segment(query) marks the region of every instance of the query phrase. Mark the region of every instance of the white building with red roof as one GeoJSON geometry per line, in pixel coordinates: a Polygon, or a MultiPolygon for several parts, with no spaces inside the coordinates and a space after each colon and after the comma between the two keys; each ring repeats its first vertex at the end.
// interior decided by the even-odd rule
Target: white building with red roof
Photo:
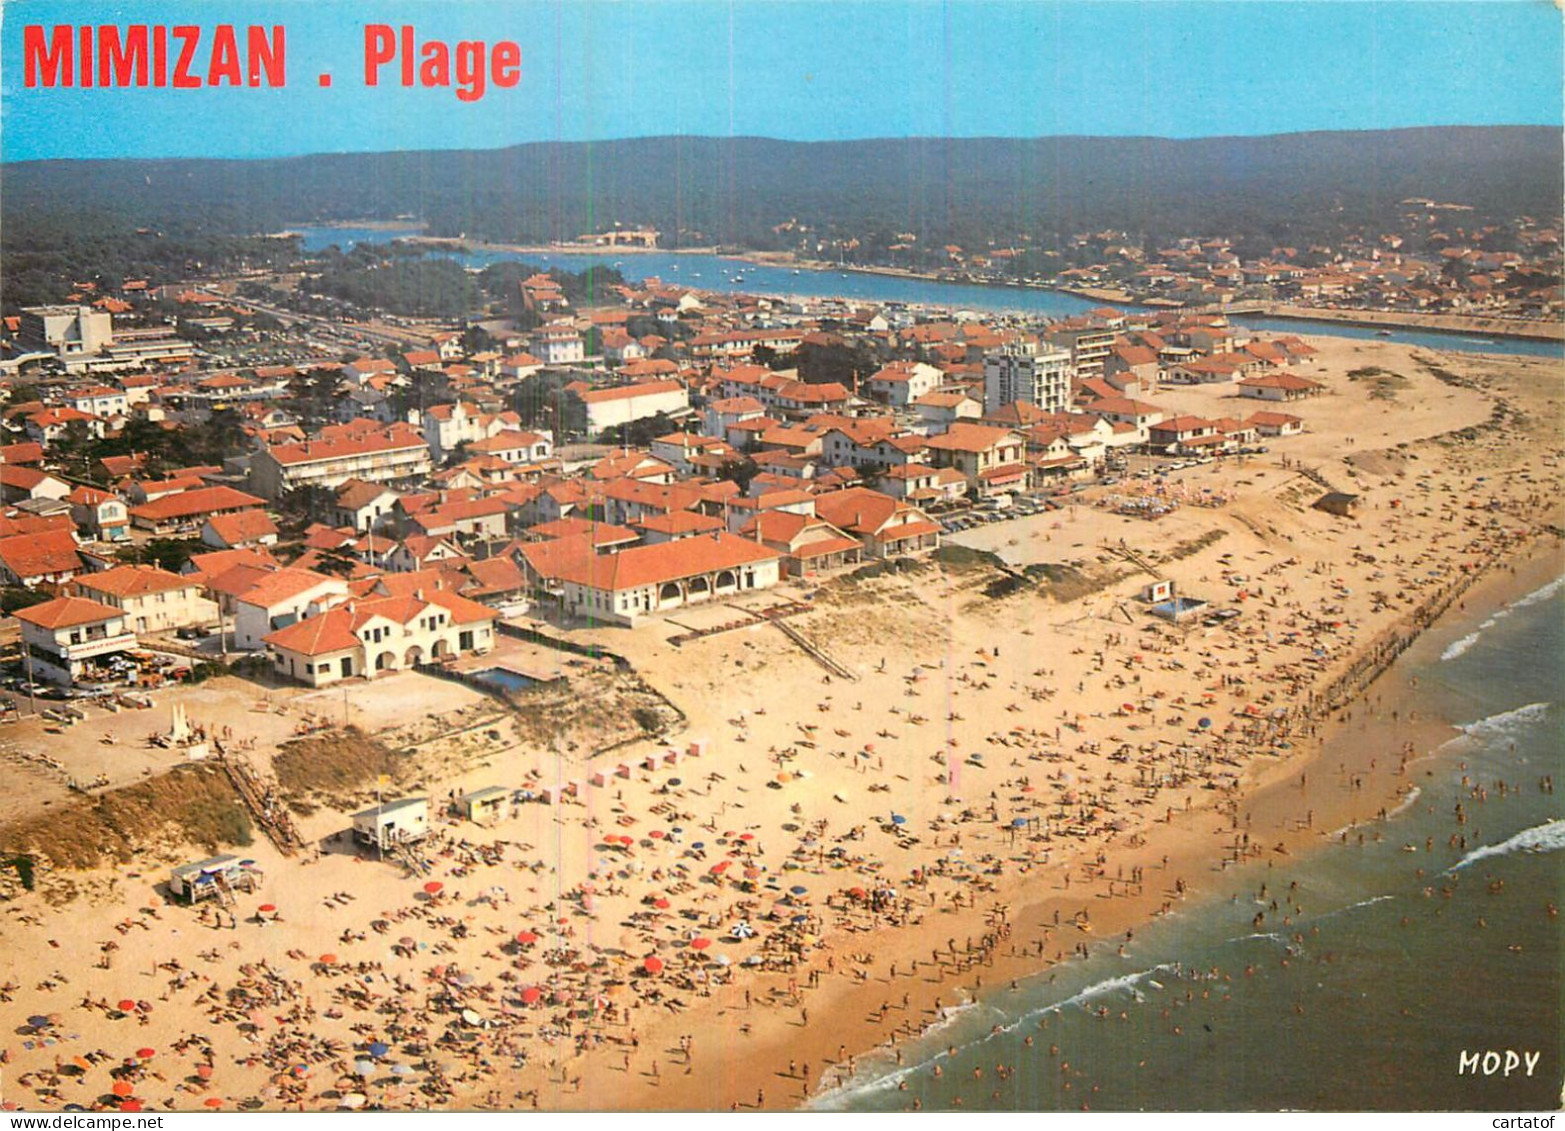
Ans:
{"type": "Polygon", "coordinates": [[[367,678],[420,665],[489,652],[494,647],[496,611],[449,590],[430,587],[410,594],[347,600],[269,633],[263,640],[277,672],[315,688],[362,676],[367,678]]]}
{"type": "Polygon", "coordinates": [[[518,552],[531,581],[570,614],[605,623],[634,626],[646,616],[775,586],[781,578],[781,553],[757,542],[722,532],[625,549],[615,553],[595,553],[585,537],[522,545],[518,552]]]}
{"type": "Polygon", "coordinates": [[[586,410],[588,435],[596,437],[609,429],[660,414],[671,416],[684,413],[689,407],[689,394],[684,384],[676,380],[658,380],[598,389],[585,389],[576,393],[586,410]]]}
{"type": "Polygon", "coordinates": [[[130,630],[137,633],[170,631],[185,627],[209,625],[217,622],[219,614],[217,603],[203,596],[200,582],[196,577],[174,574],[150,565],[122,565],[103,571],[79,575],[70,585],[79,594],[122,613],[130,630]]]}
{"type": "MultiPolygon", "coordinates": [[[[348,595],[347,584],[343,579],[299,568],[286,568],[257,573],[244,579],[242,587],[232,594],[234,613],[234,645],[239,650],[260,650],[269,634],[330,606],[348,595]]],[[[242,572],[246,567],[235,567],[242,572]]]]}
{"type": "Polygon", "coordinates": [[[67,686],[93,675],[98,664],[108,656],[138,647],[137,636],[126,629],[126,617],[120,610],[83,597],[65,596],[18,610],[13,614],[20,625],[26,669],[32,676],[67,686]]]}
{"type": "Polygon", "coordinates": [[[334,488],[354,478],[380,484],[416,480],[428,475],[432,467],[429,447],[420,432],[406,425],[392,425],[386,428],[358,429],[346,432],[331,432],[306,441],[278,445],[253,456],[250,475],[252,489],[272,500],[304,485],[334,488]]]}

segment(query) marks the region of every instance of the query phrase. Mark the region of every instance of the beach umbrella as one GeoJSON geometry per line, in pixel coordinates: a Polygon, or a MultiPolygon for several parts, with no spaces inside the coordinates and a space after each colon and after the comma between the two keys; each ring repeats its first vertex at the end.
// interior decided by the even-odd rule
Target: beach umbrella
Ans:
{"type": "Polygon", "coordinates": [[[1027,819],[1023,817],[1015,817],[1012,822],[1012,827],[1017,828],[1024,828],[1027,824],[1027,819]]]}
{"type": "Polygon", "coordinates": [[[697,937],[691,940],[690,945],[693,949],[700,950],[704,950],[708,948],[712,945],[712,939],[705,937],[697,937]]]}
{"type": "Polygon", "coordinates": [[[719,954],[715,956],[714,960],[718,965],[726,967],[731,964],[731,959],[725,954],[719,954]]]}
{"type": "Polygon", "coordinates": [[[389,1044],[382,1042],[373,1042],[368,1046],[368,1050],[372,1057],[379,1059],[385,1056],[390,1050],[389,1044]]]}
{"type": "Polygon", "coordinates": [[[426,894],[433,895],[437,894],[442,890],[444,885],[438,881],[430,881],[423,885],[423,890],[426,894]]]}
{"type": "Polygon", "coordinates": [[[647,956],[643,961],[643,966],[646,972],[650,974],[658,974],[663,970],[664,964],[662,959],[655,956],[647,956]]]}
{"type": "Polygon", "coordinates": [[[120,1112],[137,1113],[142,1111],[142,1105],[140,1101],[133,1099],[127,1099],[119,1105],[120,1112]]]}
{"type": "Polygon", "coordinates": [[[367,1097],[361,1093],[354,1092],[344,1094],[339,1098],[338,1106],[345,1109],[354,1110],[364,1107],[367,1102],[367,1097]]]}
{"type": "Polygon", "coordinates": [[[664,831],[660,829],[654,829],[649,832],[649,837],[656,839],[663,839],[665,835],[664,831]]]}
{"type": "Polygon", "coordinates": [[[529,930],[519,931],[516,937],[516,941],[521,944],[528,945],[535,943],[539,940],[539,936],[535,933],[529,930]]]}
{"type": "Polygon", "coordinates": [[[156,1055],[155,1050],[149,1047],[145,1047],[137,1050],[136,1055],[137,1059],[144,1060],[151,1059],[156,1055]]]}
{"type": "Polygon", "coordinates": [[[321,965],[335,965],[339,960],[335,954],[323,954],[318,958],[321,965]]]}
{"type": "Polygon", "coordinates": [[[405,1064],[394,1064],[389,1067],[389,1071],[392,1075],[400,1077],[408,1076],[413,1073],[413,1069],[409,1066],[405,1064]]]}
{"type": "Polygon", "coordinates": [[[130,1081],[124,1080],[116,1080],[111,1087],[113,1094],[119,1097],[128,1097],[132,1095],[134,1091],[134,1086],[130,1081]]]}
{"type": "Polygon", "coordinates": [[[117,1008],[122,1012],[129,1012],[135,1009],[136,1001],[129,999],[122,999],[117,1004],[117,1008]]]}
{"type": "Polygon", "coordinates": [[[1203,717],[1198,720],[1198,727],[1202,729],[1209,729],[1212,725],[1212,720],[1208,717],[1203,717]]]}
{"type": "Polygon", "coordinates": [[[34,1029],[41,1029],[51,1025],[49,1018],[43,1015],[33,1015],[28,1017],[27,1024],[34,1029]]]}
{"type": "Polygon", "coordinates": [[[802,895],[807,894],[807,888],[801,885],[795,885],[789,889],[791,894],[796,895],[802,895]]]}
{"type": "Polygon", "coordinates": [[[215,1109],[222,1107],[225,1101],[220,1097],[209,1097],[204,1102],[204,1106],[215,1109]]]}
{"type": "Polygon", "coordinates": [[[276,905],[268,903],[259,906],[258,911],[265,913],[271,913],[277,910],[276,905]]]}
{"type": "Polygon", "coordinates": [[[668,780],[667,784],[672,787],[677,787],[682,785],[682,779],[675,777],[668,780]]]}
{"type": "Polygon", "coordinates": [[[752,937],[755,932],[753,926],[747,922],[741,922],[733,926],[730,930],[730,935],[736,939],[746,939],[752,937]]]}
{"type": "Polygon", "coordinates": [[[730,865],[730,861],[724,860],[712,866],[709,871],[714,875],[723,875],[730,865]]]}
{"type": "Polygon", "coordinates": [[[537,1002],[541,998],[542,994],[541,990],[537,987],[527,987],[521,992],[520,999],[525,1005],[531,1005],[537,1002]]]}
{"type": "Polygon", "coordinates": [[[355,1061],[354,1066],[355,1074],[361,1077],[366,1077],[372,1074],[375,1070],[375,1065],[372,1060],[362,1058],[355,1061]]]}
{"type": "Polygon", "coordinates": [[[756,840],[755,834],[746,832],[739,837],[740,841],[749,842],[756,840]]]}
{"type": "Polygon", "coordinates": [[[478,1025],[482,1023],[482,1017],[475,1011],[471,1009],[464,1009],[461,1014],[463,1021],[470,1025],[478,1025]]]}
{"type": "Polygon", "coordinates": [[[669,908],[671,904],[667,898],[659,897],[653,901],[653,905],[656,909],[665,910],[669,908]]]}
{"type": "Polygon", "coordinates": [[[907,823],[907,817],[897,814],[892,814],[890,822],[897,826],[903,825],[907,823]]]}
{"type": "Polygon", "coordinates": [[[202,1064],[197,1066],[197,1074],[200,1079],[204,1081],[210,1080],[213,1074],[213,1067],[208,1064],[202,1064]]]}

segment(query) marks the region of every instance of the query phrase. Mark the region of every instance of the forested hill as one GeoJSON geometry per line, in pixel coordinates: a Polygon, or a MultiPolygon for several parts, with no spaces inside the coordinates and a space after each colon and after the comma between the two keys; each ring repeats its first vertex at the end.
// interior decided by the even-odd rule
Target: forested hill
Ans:
{"type": "Polygon", "coordinates": [[[1433,128],[1180,140],[1143,138],[901,139],[805,143],[753,138],[662,137],[589,143],[540,143],[495,150],[329,155],[260,160],[142,160],[17,162],[0,167],[0,210],[8,236],[29,216],[75,214],[175,231],[254,233],[301,221],[417,215],[437,234],[510,241],[564,240],[620,222],[664,231],[665,245],[740,244],[754,248],[795,245],[797,236],[773,229],[791,220],[821,234],[836,233],[881,241],[912,232],[921,247],[953,242],[974,248],[1016,237],[1115,229],[1157,238],[1217,233],[1261,242],[1300,243],[1364,227],[1391,227],[1399,200],[1418,196],[1474,207],[1475,220],[1558,216],[1565,193],[1561,131],[1555,127],[1437,127],[1433,128]]]}

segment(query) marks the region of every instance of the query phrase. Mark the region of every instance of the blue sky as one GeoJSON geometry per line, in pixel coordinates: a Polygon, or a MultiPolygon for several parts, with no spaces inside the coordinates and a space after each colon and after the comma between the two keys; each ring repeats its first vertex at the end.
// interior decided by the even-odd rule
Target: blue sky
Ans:
{"type": "Polygon", "coordinates": [[[1559,13],[1543,0],[1489,0],[1436,4],[1400,0],[1284,3],[1257,0],[985,3],[973,0],[847,0],[831,5],[789,0],[548,0],[499,3],[263,0],[250,3],[3,0],[0,36],[0,156],[9,161],[51,157],[176,156],[241,157],[397,149],[489,147],[539,140],[586,140],[667,134],[754,135],[807,140],[897,136],[1149,135],[1179,137],[1454,124],[1561,124],[1562,32],[1559,13]],[[288,86],[279,90],[23,89],[22,43],[25,24],[285,24],[288,86]],[[415,25],[421,40],[516,39],[524,51],[521,85],[463,104],[448,90],[402,89],[390,67],[376,89],[363,85],[363,26],[368,22],[415,25]],[[316,84],[324,69],[334,76],[330,90],[316,84]]]}

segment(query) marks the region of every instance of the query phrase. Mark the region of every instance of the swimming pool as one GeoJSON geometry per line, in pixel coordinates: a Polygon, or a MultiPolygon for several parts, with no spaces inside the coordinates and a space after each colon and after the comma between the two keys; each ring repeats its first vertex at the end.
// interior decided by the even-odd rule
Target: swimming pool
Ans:
{"type": "Polygon", "coordinates": [[[538,681],[513,670],[502,667],[494,667],[471,672],[472,677],[483,683],[505,690],[512,691],[522,690],[536,685],[538,681]]]}

